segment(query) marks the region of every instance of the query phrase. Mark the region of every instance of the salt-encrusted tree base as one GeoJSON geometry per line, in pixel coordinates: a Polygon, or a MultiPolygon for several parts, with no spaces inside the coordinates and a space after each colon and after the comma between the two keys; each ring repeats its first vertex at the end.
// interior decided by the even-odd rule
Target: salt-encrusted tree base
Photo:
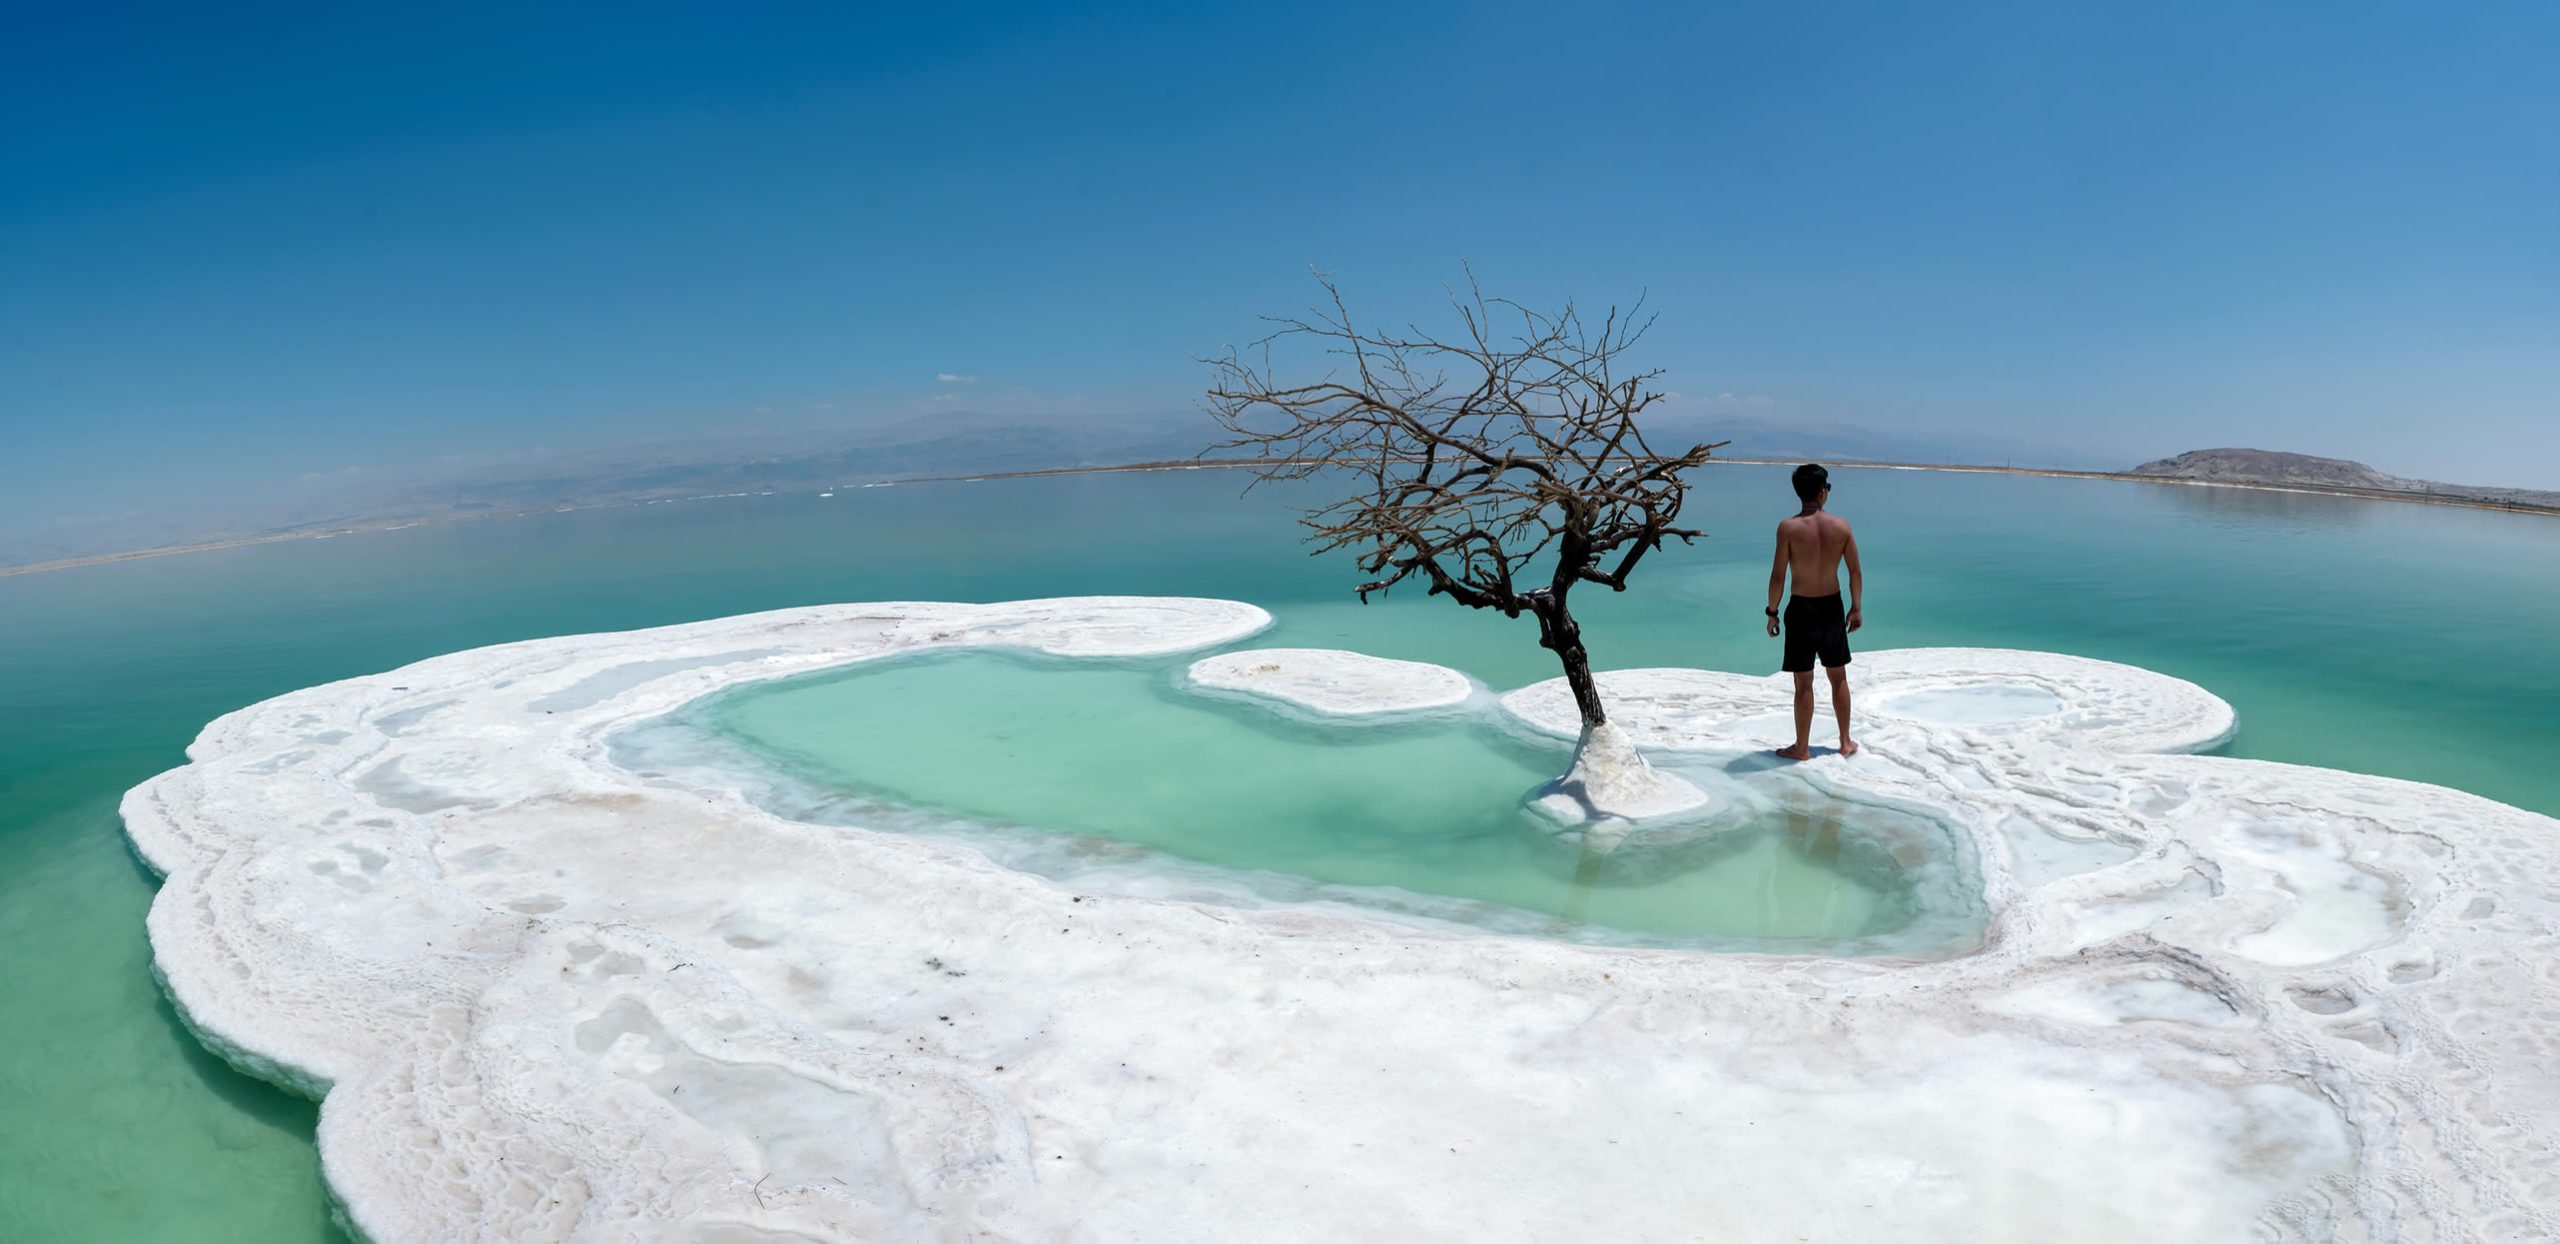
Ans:
{"type": "Polygon", "coordinates": [[[1584,833],[1593,843],[1622,840],[1645,822],[1699,814],[1710,806],[1713,798],[1688,780],[1658,770],[1642,756],[1625,730],[1612,721],[1584,731],[1568,773],[1532,792],[1529,806],[1562,830],[1584,833]]]}

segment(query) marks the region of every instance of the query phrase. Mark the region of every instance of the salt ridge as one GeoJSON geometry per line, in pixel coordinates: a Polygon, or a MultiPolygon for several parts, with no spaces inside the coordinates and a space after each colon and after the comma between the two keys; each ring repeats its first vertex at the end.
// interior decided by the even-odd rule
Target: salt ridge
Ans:
{"type": "MultiPolygon", "coordinates": [[[[996,605],[849,605],[484,648],[279,697],[214,721],[176,768],[126,796],[127,832],[166,881],[149,916],[157,971],[205,1044],[257,1075],[324,1097],[318,1141],[349,1223],[368,1238],[683,1239],[1196,1238],[1536,1237],[2030,1239],[2085,1238],[2510,1239],[2560,1234],[2560,1090],[2547,1031],[2560,1012],[2554,821],[2439,787],[2261,762],[2166,754],[2229,732],[2228,707],[2175,679],[2063,657],[1954,650],[1860,656],[1857,690],[1878,708],[1861,757],[1802,766],[1806,781],[1937,810],[1975,846],[1993,923],[1982,950],[1932,961],[1721,955],[1450,934],[1347,914],[1077,893],[944,841],[785,821],[731,789],[677,784],[616,768],[610,739],[721,688],[907,651],[1006,643],[1073,657],[1166,653],[1236,641],[1268,624],[1252,606],[1217,601],[1095,598],[996,605]]],[[[1746,757],[1786,709],[1782,681],[1675,671],[1603,675],[1613,715],[1642,746],[1746,757]]],[[[1555,726],[1545,683],[1505,700],[1525,721],[1555,726]]]]}

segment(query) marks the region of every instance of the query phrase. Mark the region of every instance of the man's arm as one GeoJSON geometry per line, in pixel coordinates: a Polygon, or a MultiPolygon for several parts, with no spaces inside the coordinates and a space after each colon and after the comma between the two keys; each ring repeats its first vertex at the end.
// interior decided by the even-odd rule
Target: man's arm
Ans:
{"type": "Polygon", "coordinates": [[[1767,592],[1767,632],[1772,638],[1780,634],[1780,624],[1776,613],[1785,585],[1789,562],[1787,545],[1788,529],[1783,521],[1777,528],[1776,544],[1767,592]]]}
{"type": "Polygon", "coordinates": [[[1860,604],[1862,597],[1862,573],[1854,532],[1850,530],[1844,549],[1844,558],[1849,578],[1849,608],[1846,621],[1848,630],[1854,632],[1861,627],[1860,604]]]}

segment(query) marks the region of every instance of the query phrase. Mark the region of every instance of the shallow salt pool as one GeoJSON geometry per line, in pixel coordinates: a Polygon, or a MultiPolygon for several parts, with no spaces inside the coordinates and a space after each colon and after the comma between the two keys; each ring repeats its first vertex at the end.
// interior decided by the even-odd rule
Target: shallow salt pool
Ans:
{"type": "Polygon", "coordinates": [[[2032,686],[1993,684],[1989,685],[1929,689],[1887,696],[1873,706],[1879,712],[1936,724],[1967,726],[1998,726],[2045,718],[2063,710],[2063,702],[2049,690],[2032,686]]]}
{"type": "Polygon", "coordinates": [[[755,772],[757,799],[796,818],[963,837],[1005,864],[1095,888],[1220,900],[1345,902],[1390,912],[1567,939],[1818,953],[1950,953],[1978,942],[1984,916],[1955,836],[1932,817],[1834,797],[1792,776],[1704,759],[1680,770],[1719,793],[1716,818],[1680,845],[1595,852],[1553,839],[1521,808],[1524,794],[1568,765],[1569,749],[1504,733],[1484,708],[1385,723],[1313,722],[1180,688],[1177,665],[1058,661],[997,649],[885,661],[731,691],[621,740],[620,761],[634,768],[705,766],[755,772]]]}

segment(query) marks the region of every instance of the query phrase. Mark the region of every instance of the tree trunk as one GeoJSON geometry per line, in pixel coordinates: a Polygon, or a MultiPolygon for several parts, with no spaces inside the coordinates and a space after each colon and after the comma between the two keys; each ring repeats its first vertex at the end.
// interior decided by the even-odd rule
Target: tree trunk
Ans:
{"type": "Polygon", "coordinates": [[[1540,626],[1540,644],[1557,654],[1580,713],[1582,728],[1586,732],[1606,722],[1605,711],[1590,668],[1587,652],[1580,638],[1578,625],[1572,618],[1561,594],[1541,596],[1533,601],[1533,612],[1540,626]]]}

